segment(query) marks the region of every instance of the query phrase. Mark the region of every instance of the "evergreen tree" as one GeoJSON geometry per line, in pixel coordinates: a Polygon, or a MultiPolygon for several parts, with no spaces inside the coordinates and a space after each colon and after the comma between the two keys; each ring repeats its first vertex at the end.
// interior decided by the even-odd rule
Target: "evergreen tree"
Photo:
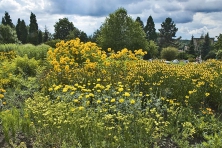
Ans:
{"type": "Polygon", "coordinates": [[[12,28],[14,28],[14,24],[13,24],[11,19],[9,13],[5,11],[5,15],[2,19],[2,24],[4,25],[8,25],[12,28]]]}
{"type": "Polygon", "coordinates": [[[196,56],[195,55],[195,48],[194,41],[194,37],[193,34],[189,45],[188,55],[189,54],[196,56]]]}
{"type": "Polygon", "coordinates": [[[172,38],[176,37],[176,33],[178,30],[178,28],[176,28],[176,24],[172,21],[172,19],[168,17],[168,19],[167,17],[163,23],[162,21],[161,28],[160,30],[159,28],[160,34],[160,41],[159,46],[162,47],[167,47],[172,46],[176,47],[179,45],[176,42],[176,40],[179,40],[180,38],[177,39],[175,40],[172,38]]]}
{"type": "Polygon", "coordinates": [[[22,20],[19,27],[20,35],[20,40],[23,44],[27,43],[28,31],[27,27],[24,20],[22,20]]]}
{"type": "Polygon", "coordinates": [[[46,26],[45,25],[45,29],[43,37],[43,42],[47,42],[49,39],[49,35],[50,37],[49,32],[46,26]]]}
{"type": "Polygon", "coordinates": [[[146,34],[146,38],[149,40],[151,40],[156,41],[157,39],[157,35],[154,22],[152,16],[149,16],[147,20],[147,23],[144,29],[144,30],[146,34]]]}
{"type": "Polygon", "coordinates": [[[21,40],[20,35],[21,37],[20,26],[21,24],[20,17],[17,22],[16,29],[16,33],[19,40],[21,40]]]}
{"type": "Polygon", "coordinates": [[[144,30],[144,25],[142,19],[141,21],[140,17],[137,17],[136,19],[136,23],[137,21],[144,30]]]}
{"type": "Polygon", "coordinates": [[[37,45],[39,43],[38,38],[39,40],[38,35],[38,26],[35,14],[34,15],[31,11],[30,20],[29,31],[28,38],[28,42],[32,44],[37,45]]]}
{"type": "Polygon", "coordinates": [[[43,41],[43,34],[41,30],[39,30],[38,33],[38,39],[40,45],[43,41]]]}
{"type": "Polygon", "coordinates": [[[205,60],[205,58],[210,51],[210,40],[209,33],[207,33],[204,38],[204,43],[202,45],[201,50],[201,54],[202,58],[204,58],[205,60]]]}

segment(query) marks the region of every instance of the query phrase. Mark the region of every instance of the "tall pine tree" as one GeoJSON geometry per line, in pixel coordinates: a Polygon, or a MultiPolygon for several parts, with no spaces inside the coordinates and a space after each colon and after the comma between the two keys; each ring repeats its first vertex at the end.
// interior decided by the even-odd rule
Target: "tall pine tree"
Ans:
{"type": "Polygon", "coordinates": [[[196,55],[195,50],[194,40],[194,36],[192,34],[191,42],[190,40],[189,47],[188,54],[194,55],[195,56],[196,55]]]}
{"type": "Polygon", "coordinates": [[[201,50],[201,54],[202,58],[204,58],[205,60],[205,58],[210,51],[210,44],[211,46],[210,40],[209,33],[207,33],[204,38],[204,43],[202,45],[201,50]]]}
{"type": "Polygon", "coordinates": [[[172,38],[176,37],[176,33],[178,30],[178,28],[177,28],[175,23],[173,22],[171,18],[167,17],[169,18],[166,18],[164,22],[162,22],[161,27],[161,29],[159,29],[160,33],[160,41],[159,46],[162,47],[167,47],[172,46],[177,47],[179,46],[177,42],[176,41],[180,40],[180,38],[176,39],[176,40],[172,38]]]}
{"type": "Polygon", "coordinates": [[[35,14],[34,15],[31,11],[30,20],[29,31],[28,38],[28,42],[35,45],[39,44],[38,38],[39,40],[38,33],[38,26],[35,14]]]}
{"type": "Polygon", "coordinates": [[[157,35],[154,22],[152,16],[149,16],[147,20],[147,23],[144,29],[144,30],[146,34],[146,38],[149,40],[151,40],[156,41],[157,39],[157,35]]]}
{"type": "Polygon", "coordinates": [[[19,40],[21,40],[20,36],[21,36],[20,28],[21,22],[19,17],[17,22],[16,29],[16,33],[19,40]]]}
{"type": "Polygon", "coordinates": [[[49,36],[50,36],[49,32],[46,26],[45,27],[43,38],[43,42],[47,42],[49,40],[49,36]]]}
{"type": "Polygon", "coordinates": [[[14,28],[14,24],[13,24],[11,19],[9,13],[5,11],[5,15],[2,19],[2,24],[4,25],[8,25],[12,28],[14,28]]]}
{"type": "Polygon", "coordinates": [[[27,43],[28,31],[27,27],[24,20],[22,20],[19,27],[19,30],[21,34],[20,35],[20,40],[23,44],[27,43]]]}

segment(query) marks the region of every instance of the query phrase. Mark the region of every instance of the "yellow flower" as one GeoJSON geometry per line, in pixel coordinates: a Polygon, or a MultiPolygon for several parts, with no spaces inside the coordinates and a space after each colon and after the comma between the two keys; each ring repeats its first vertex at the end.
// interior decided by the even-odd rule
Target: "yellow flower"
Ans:
{"type": "Polygon", "coordinates": [[[108,50],[109,53],[111,50],[111,48],[106,49],[108,50]]]}
{"type": "Polygon", "coordinates": [[[4,95],[2,94],[0,94],[0,99],[4,98],[4,95]]]}
{"type": "Polygon", "coordinates": [[[131,101],[130,99],[130,104],[135,104],[135,100],[133,98],[131,101]]]}
{"type": "Polygon", "coordinates": [[[76,103],[78,103],[80,101],[77,99],[72,100],[76,103]]]}
{"type": "Polygon", "coordinates": [[[113,100],[112,98],[110,102],[112,103],[116,102],[115,101],[114,97],[113,100]]]}
{"type": "Polygon", "coordinates": [[[124,96],[129,97],[130,95],[130,93],[126,92],[125,91],[124,96]]]}
{"type": "Polygon", "coordinates": [[[80,105],[79,110],[84,110],[84,108],[85,107],[81,106],[80,105]]]}
{"type": "Polygon", "coordinates": [[[2,102],[3,105],[6,105],[6,102],[2,102]]]}
{"type": "Polygon", "coordinates": [[[54,88],[49,88],[48,91],[52,91],[53,89],[54,88]]]}
{"type": "Polygon", "coordinates": [[[123,103],[124,101],[124,99],[122,98],[118,100],[120,101],[118,102],[123,103]]]}
{"type": "Polygon", "coordinates": [[[122,92],[123,90],[122,86],[121,88],[118,89],[119,92],[122,92]]]}
{"type": "Polygon", "coordinates": [[[189,99],[189,96],[186,95],[185,98],[188,99],[189,99]]]}
{"type": "Polygon", "coordinates": [[[97,104],[100,104],[101,102],[101,100],[97,100],[97,104]]]}
{"type": "Polygon", "coordinates": [[[97,82],[100,82],[102,80],[99,78],[98,77],[97,82]]]}
{"type": "Polygon", "coordinates": [[[205,95],[207,98],[210,94],[211,93],[205,93],[205,95]]]}

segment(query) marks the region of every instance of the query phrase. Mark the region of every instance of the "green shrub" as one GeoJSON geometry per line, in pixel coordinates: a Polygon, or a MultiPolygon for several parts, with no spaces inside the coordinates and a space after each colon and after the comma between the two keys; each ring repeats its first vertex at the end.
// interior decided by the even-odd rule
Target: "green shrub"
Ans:
{"type": "Polygon", "coordinates": [[[170,61],[176,58],[178,54],[178,49],[173,47],[166,47],[168,48],[163,48],[161,52],[161,58],[165,59],[169,61],[170,61]]]}

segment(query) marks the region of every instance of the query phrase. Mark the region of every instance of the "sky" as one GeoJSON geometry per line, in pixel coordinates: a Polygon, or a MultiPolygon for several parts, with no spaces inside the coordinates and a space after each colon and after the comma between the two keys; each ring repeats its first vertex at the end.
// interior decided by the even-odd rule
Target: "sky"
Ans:
{"type": "Polygon", "coordinates": [[[192,34],[196,38],[197,38],[208,33],[210,37],[214,38],[219,35],[222,31],[222,0],[0,0],[0,17],[3,17],[6,10],[8,12],[15,26],[19,17],[22,21],[22,18],[29,26],[31,12],[35,14],[39,28],[43,31],[46,26],[50,33],[54,33],[54,24],[64,17],[68,18],[70,22],[73,22],[74,26],[83,31],[88,35],[92,35],[104,22],[107,17],[109,17],[109,14],[114,13],[119,8],[126,8],[128,15],[134,19],[140,17],[145,26],[149,16],[151,15],[155,24],[156,31],[161,28],[161,24],[168,17],[172,18],[173,21],[178,29],[176,37],[180,36],[184,39],[191,39],[192,34]]]}

